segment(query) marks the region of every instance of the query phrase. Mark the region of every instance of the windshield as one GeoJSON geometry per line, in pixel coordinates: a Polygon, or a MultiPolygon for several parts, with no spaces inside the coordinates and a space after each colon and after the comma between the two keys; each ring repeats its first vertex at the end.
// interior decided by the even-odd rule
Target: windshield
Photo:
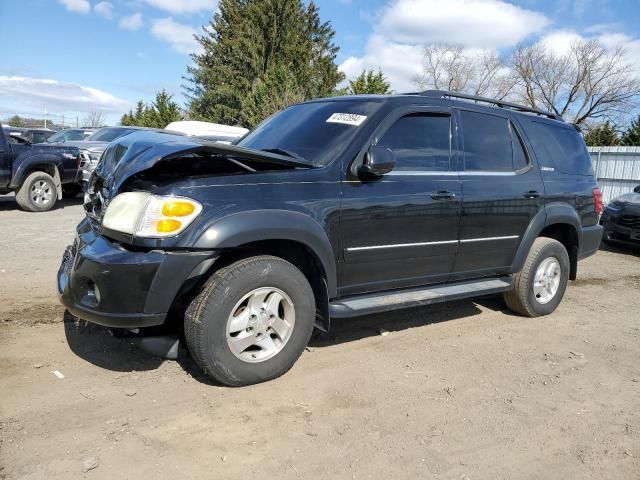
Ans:
{"type": "Polygon", "coordinates": [[[107,127],[96,131],[88,140],[93,141],[97,141],[110,142],[135,130],[131,129],[123,128],[115,128],[107,127]]]}
{"type": "Polygon", "coordinates": [[[84,130],[73,130],[64,130],[56,133],[51,136],[47,139],[47,142],[52,143],[57,143],[61,142],[70,141],[82,140],[92,133],[84,130]]]}
{"type": "Polygon", "coordinates": [[[249,133],[237,143],[238,146],[261,150],[267,150],[277,153],[289,152],[289,156],[299,156],[317,166],[326,165],[340,154],[353,138],[363,122],[379,108],[382,103],[359,101],[327,101],[294,105],[283,110],[266,120],[249,133]]]}

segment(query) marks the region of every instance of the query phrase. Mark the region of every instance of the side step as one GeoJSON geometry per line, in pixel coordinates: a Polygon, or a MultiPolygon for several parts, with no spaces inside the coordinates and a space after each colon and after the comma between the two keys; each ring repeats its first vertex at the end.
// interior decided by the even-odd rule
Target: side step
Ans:
{"type": "Polygon", "coordinates": [[[348,297],[330,302],[330,314],[332,318],[344,318],[370,314],[403,308],[420,306],[447,301],[499,293],[509,290],[512,285],[512,279],[509,275],[504,277],[475,280],[448,284],[400,290],[389,292],[368,294],[348,297]]]}

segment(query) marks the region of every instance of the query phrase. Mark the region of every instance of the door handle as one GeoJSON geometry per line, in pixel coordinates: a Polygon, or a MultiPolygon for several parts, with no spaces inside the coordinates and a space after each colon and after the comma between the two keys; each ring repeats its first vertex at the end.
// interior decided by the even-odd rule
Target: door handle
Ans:
{"type": "Polygon", "coordinates": [[[454,198],[455,198],[455,193],[448,191],[443,191],[445,190],[441,191],[433,192],[430,195],[432,199],[437,200],[450,200],[454,198]]]}
{"type": "Polygon", "coordinates": [[[523,196],[526,198],[536,198],[540,197],[540,193],[539,192],[534,190],[530,190],[530,191],[524,193],[523,196]]]}

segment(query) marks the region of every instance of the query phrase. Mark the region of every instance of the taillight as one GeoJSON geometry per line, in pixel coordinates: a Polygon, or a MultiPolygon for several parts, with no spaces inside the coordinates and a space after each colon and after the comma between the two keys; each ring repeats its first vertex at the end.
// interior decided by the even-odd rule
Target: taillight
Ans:
{"type": "Polygon", "coordinates": [[[601,215],[603,211],[603,207],[602,194],[601,190],[597,187],[592,190],[592,193],[594,202],[594,206],[596,215],[601,215]]]}

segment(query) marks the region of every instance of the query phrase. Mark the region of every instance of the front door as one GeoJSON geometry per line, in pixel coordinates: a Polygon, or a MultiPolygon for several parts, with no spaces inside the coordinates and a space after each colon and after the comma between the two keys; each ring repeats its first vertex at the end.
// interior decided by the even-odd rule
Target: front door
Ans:
{"type": "Polygon", "coordinates": [[[396,111],[381,124],[371,143],[390,148],[395,155],[396,164],[393,170],[379,179],[367,180],[347,175],[343,185],[342,210],[340,224],[340,247],[342,255],[339,265],[340,293],[345,295],[447,281],[452,269],[458,244],[458,226],[461,203],[461,187],[457,171],[457,157],[452,154],[452,119],[449,110],[434,111],[428,108],[413,107],[396,111]]]}
{"type": "Polygon", "coordinates": [[[506,113],[494,112],[489,113],[460,109],[458,113],[462,131],[461,140],[461,149],[464,153],[464,167],[461,173],[463,202],[460,226],[460,244],[453,272],[455,278],[466,278],[506,273],[511,265],[518,247],[526,230],[532,219],[544,205],[543,195],[544,189],[539,169],[527,153],[522,135],[506,113]]]}

